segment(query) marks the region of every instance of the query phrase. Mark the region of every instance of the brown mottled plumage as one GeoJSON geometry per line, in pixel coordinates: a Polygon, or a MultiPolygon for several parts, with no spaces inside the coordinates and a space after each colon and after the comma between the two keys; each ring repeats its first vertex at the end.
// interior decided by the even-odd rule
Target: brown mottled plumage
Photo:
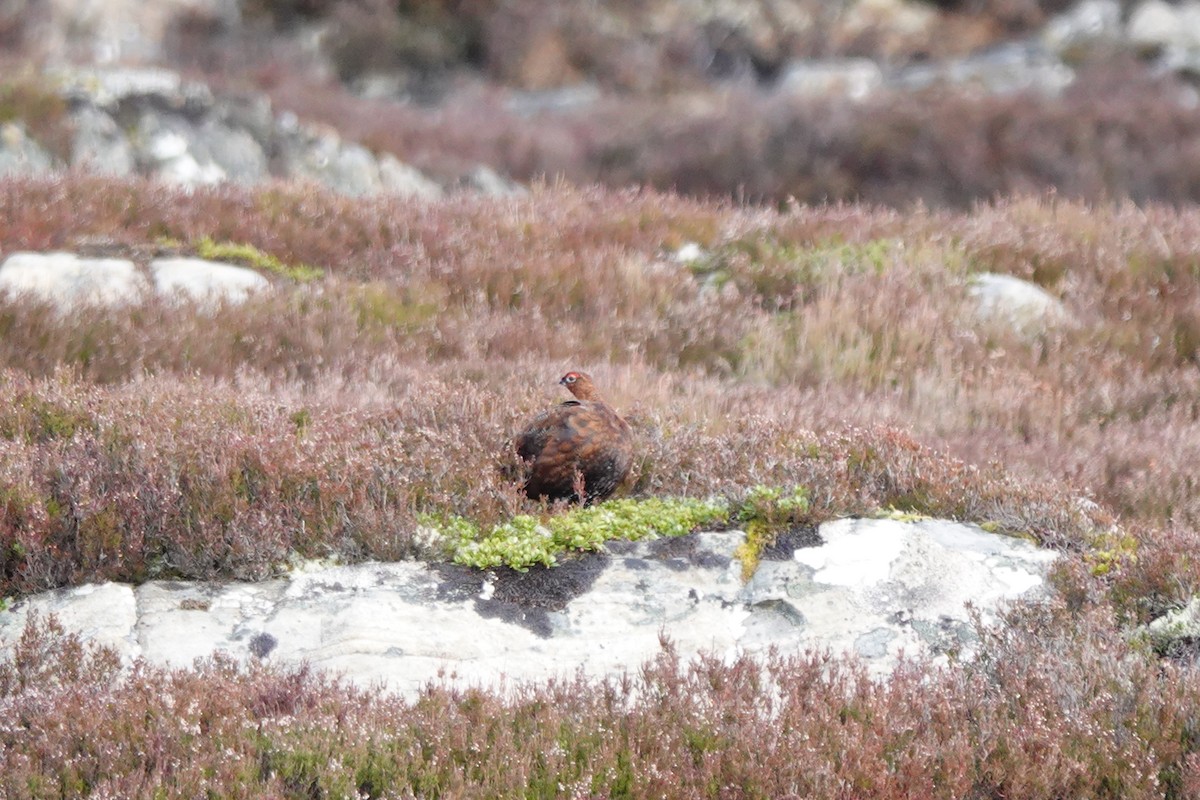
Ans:
{"type": "Polygon", "coordinates": [[[528,474],[523,490],[530,499],[568,499],[578,502],[577,483],[582,480],[585,504],[600,501],[611,495],[628,475],[632,461],[632,435],[629,425],[603,400],[588,374],[571,371],[558,381],[576,397],[536,416],[512,441],[519,458],[526,464],[528,474]]]}

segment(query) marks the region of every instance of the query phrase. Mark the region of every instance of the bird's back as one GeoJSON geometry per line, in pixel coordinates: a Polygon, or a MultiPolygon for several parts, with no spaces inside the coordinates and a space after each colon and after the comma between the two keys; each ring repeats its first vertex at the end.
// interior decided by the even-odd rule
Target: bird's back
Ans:
{"type": "Polygon", "coordinates": [[[601,500],[612,494],[628,474],[632,461],[632,435],[627,423],[602,401],[571,400],[539,415],[513,440],[517,454],[529,467],[525,490],[530,498],[576,499],[576,481],[582,477],[587,503],[601,500]]]}

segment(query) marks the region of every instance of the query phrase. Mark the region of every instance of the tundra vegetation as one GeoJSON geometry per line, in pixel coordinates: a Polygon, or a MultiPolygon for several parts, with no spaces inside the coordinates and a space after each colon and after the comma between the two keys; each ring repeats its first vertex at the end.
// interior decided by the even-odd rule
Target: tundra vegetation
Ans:
{"type": "Polygon", "coordinates": [[[122,674],[111,653],[82,643],[49,619],[35,620],[0,671],[0,794],[6,797],[841,797],[1192,797],[1200,793],[1200,682],[1187,658],[1160,656],[1135,626],[1190,599],[1200,581],[1200,315],[1200,210],[1024,195],[960,211],[845,205],[759,207],[635,190],[536,185],[525,200],[462,195],[430,204],[393,198],[349,199],[303,187],[174,189],[142,182],[73,175],[0,181],[0,238],[6,251],[95,248],[144,260],[157,247],[202,254],[221,241],[268,268],[273,289],[243,304],[195,309],[154,302],[114,311],[0,298],[0,597],[94,581],[269,577],[297,558],[420,558],[540,568],[609,537],[677,533],[700,523],[748,529],[748,559],[783,529],[850,514],[912,513],[972,521],[1061,551],[1048,604],[1014,607],[999,626],[982,626],[979,658],[941,668],[910,660],[880,683],[840,654],[777,655],[764,661],[681,663],[671,649],[621,680],[572,680],[493,693],[431,685],[412,703],[304,670],[210,660],[180,671],[142,665],[122,674]],[[556,378],[573,366],[592,370],[639,435],[639,455],[624,497],[583,511],[532,503],[505,477],[505,438],[532,414],[563,397],[556,378]],[[1033,331],[978,317],[969,286],[984,271],[1033,280],[1065,303],[1065,320],[1033,331]],[[689,242],[701,248],[692,262],[674,257],[689,242]]]}

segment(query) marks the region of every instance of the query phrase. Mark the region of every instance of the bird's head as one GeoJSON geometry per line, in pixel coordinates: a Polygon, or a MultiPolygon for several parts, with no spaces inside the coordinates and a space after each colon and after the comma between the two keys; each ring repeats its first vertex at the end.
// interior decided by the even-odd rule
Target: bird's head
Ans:
{"type": "Polygon", "coordinates": [[[571,371],[562,376],[559,383],[565,387],[577,398],[581,400],[600,400],[599,395],[590,376],[586,373],[575,371],[571,371]]]}

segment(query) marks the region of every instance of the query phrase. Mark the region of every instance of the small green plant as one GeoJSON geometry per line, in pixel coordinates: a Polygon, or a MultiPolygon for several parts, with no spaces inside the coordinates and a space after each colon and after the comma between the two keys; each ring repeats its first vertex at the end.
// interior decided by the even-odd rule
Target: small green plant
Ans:
{"type": "Polygon", "coordinates": [[[31,394],[10,405],[8,413],[0,416],[0,438],[22,440],[33,443],[70,439],[80,431],[96,432],[97,425],[89,414],[31,394]]]}
{"type": "Polygon", "coordinates": [[[435,528],[448,540],[456,563],[479,568],[487,568],[504,565],[522,571],[535,564],[553,567],[559,554],[571,550],[598,550],[605,541],[616,539],[635,541],[643,539],[685,535],[701,525],[724,522],[728,519],[728,507],[724,501],[686,498],[651,498],[642,500],[620,499],[542,519],[529,515],[518,515],[481,535],[476,525],[459,517],[440,519],[428,516],[422,519],[422,524],[435,528]]]}
{"type": "Polygon", "coordinates": [[[746,540],[738,549],[737,555],[742,564],[743,578],[748,580],[756,570],[763,550],[773,544],[780,532],[805,520],[811,508],[807,490],[799,485],[788,490],[759,485],[749,491],[739,507],[736,518],[744,523],[746,540]]]}
{"type": "Polygon", "coordinates": [[[1085,560],[1093,576],[1099,577],[1118,572],[1125,566],[1137,564],[1139,542],[1133,535],[1119,531],[1106,531],[1097,534],[1091,543],[1092,549],[1085,554],[1085,560]]]}
{"type": "Polygon", "coordinates": [[[306,408],[301,408],[290,415],[289,419],[294,427],[297,438],[303,438],[307,433],[312,423],[312,413],[306,408]]]}
{"type": "MultiPolygon", "coordinates": [[[[915,511],[899,509],[889,505],[887,508],[879,510],[875,517],[882,519],[887,519],[895,521],[909,523],[918,522],[931,519],[929,515],[920,513],[915,511]]],[[[993,523],[993,533],[996,526],[993,523]]]]}
{"type": "Polygon", "coordinates": [[[288,264],[250,244],[229,242],[217,242],[208,237],[203,237],[195,243],[195,249],[198,256],[207,259],[239,262],[254,269],[268,271],[299,283],[307,283],[323,278],[325,273],[323,269],[306,264],[288,264]]]}

